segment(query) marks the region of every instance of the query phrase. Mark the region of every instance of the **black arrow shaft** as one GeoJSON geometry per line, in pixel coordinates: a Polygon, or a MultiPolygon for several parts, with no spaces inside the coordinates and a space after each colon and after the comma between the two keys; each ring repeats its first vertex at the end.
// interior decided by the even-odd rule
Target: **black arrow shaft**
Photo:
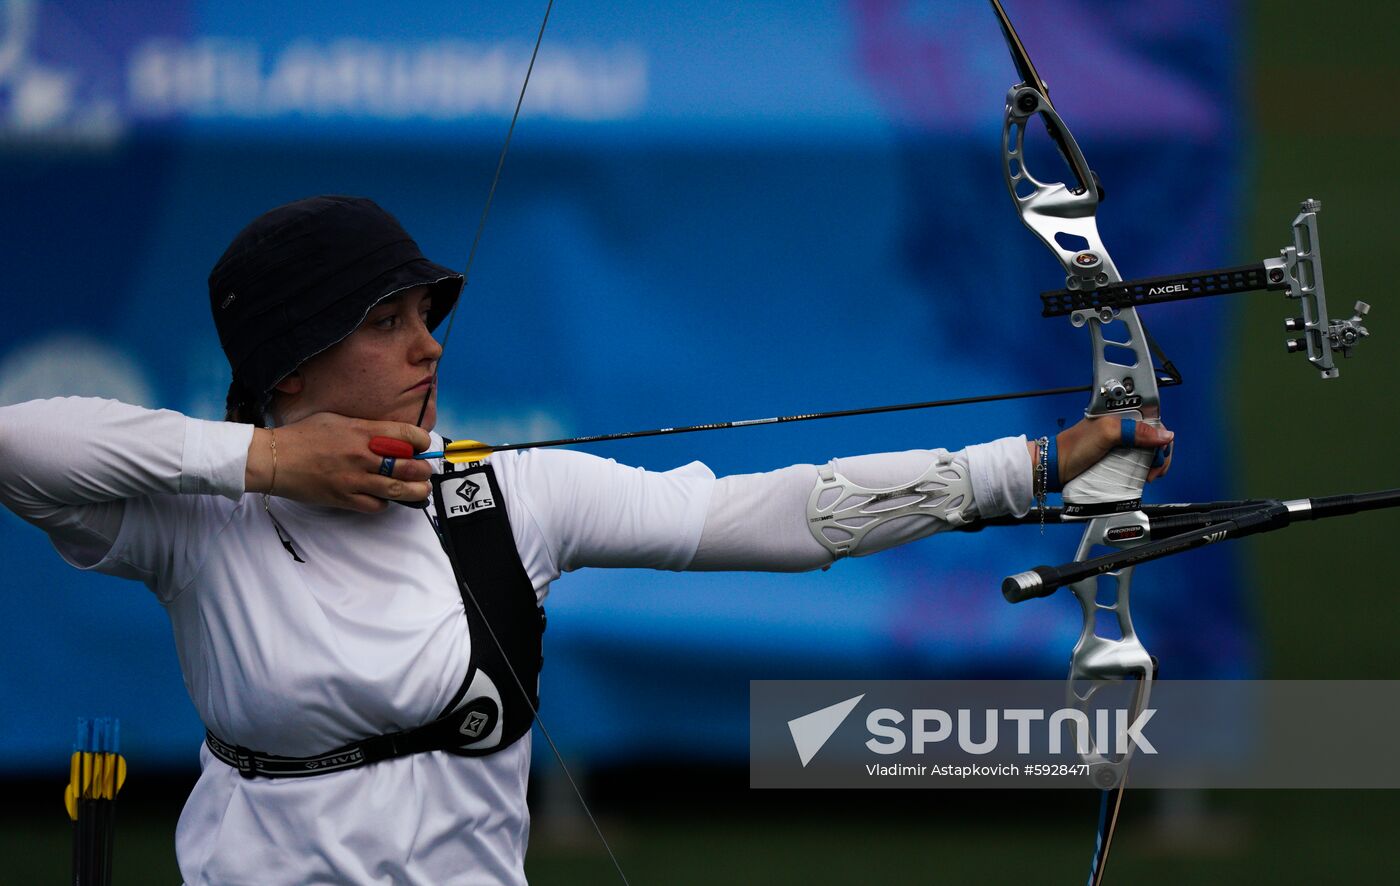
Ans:
{"type": "Polygon", "coordinates": [[[791,423],[983,403],[1090,392],[1090,384],[956,398],[799,414],[763,418],[710,423],[664,428],[526,442],[453,449],[456,454],[479,451],[493,452],[587,444],[611,441],[768,425],[791,423]]]}

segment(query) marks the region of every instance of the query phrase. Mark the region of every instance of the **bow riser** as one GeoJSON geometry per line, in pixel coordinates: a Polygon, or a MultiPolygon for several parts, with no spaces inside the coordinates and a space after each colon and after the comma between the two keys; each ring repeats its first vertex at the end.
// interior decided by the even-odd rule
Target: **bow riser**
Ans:
{"type": "MultiPolygon", "coordinates": [[[[1040,89],[1026,82],[1007,91],[1002,138],[1004,180],[1023,223],[1057,256],[1066,273],[1067,288],[1086,292],[1123,281],[1099,234],[1095,215],[1102,196],[1097,180],[1069,129],[1040,89]],[[1025,151],[1027,125],[1039,114],[1081,188],[1044,180],[1032,173],[1025,151]]],[[[1092,718],[1094,698],[1108,685],[1133,680],[1131,710],[1133,717],[1147,706],[1155,666],[1130,621],[1130,600],[1133,566],[1071,584],[1082,611],[1083,629],[1070,657],[1067,703],[1092,718]]],[[[1115,416],[1160,425],[1160,398],[1148,338],[1135,308],[1105,307],[1071,313],[1072,325],[1089,328],[1094,379],[1086,417],[1115,416]]],[[[1129,549],[1147,542],[1147,518],[1138,509],[1153,455],[1149,450],[1119,449],[1064,487],[1065,518],[1088,520],[1074,560],[1086,560],[1102,547],[1129,549]]],[[[1088,766],[1092,783],[1109,790],[1121,784],[1131,755],[1131,744],[1118,753],[1091,742],[1081,758],[1088,766]]],[[[1015,39],[1012,54],[1024,50],[1015,39]]]]}

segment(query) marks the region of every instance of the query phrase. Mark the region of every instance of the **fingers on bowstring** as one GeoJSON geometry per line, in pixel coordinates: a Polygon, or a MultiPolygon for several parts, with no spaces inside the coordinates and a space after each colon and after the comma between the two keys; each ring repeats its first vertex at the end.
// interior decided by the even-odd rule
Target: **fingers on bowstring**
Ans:
{"type": "Polygon", "coordinates": [[[417,502],[427,499],[430,493],[430,486],[427,482],[415,481],[408,481],[389,477],[387,482],[376,495],[382,498],[396,500],[417,502]]]}
{"type": "Polygon", "coordinates": [[[361,428],[369,434],[367,445],[368,452],[385,460],[378,463],[386,477],[392,469],[391,459],[412,460],[415,455],[425,451],[431,444],[431,439],[427,432],[415,426],[388,422],[376,422],[361,428]]]}
{"type": "Polygon", "coordinates": [[[410,458],[397,458],[390,456],[383,456],[374,467],[375,474],[389,479],[415,483],[428,480],[432,474],[432,468],[427,462],[410,458]]]}
{"type": "Polygon", "coordinates": [[[429,480],[433,468],[425,461],[394,455],[380,455],[384,450],[381,446],[379,452],[371,451],[363,463],[364,473],[354,475],[347,498],[350,508],[369,513],[378,512],[388,500],[421,501],[429,496],[429,480]]]}
{"type": "Polygon", "coordinates": [[[412,446],[415,453],[426,451],[431,444],[431,438],[427,431],[415,425],[399,422],[381,422],[374,427],[374,435],[388,437],[406,442],[412,446]]]}
{"type": "MultiPolygon", "coordinates": [[[[427,499],[430,492],[430,484],[426,481],[406,479],[394,476],[366,475],[358,487],[347,497],[354,509],[370,513],[383,510],[382,506],[393,500],[416,502],[427,499]]],[[[411,466],[420,465],[414,461],[411,466]]]]}
{"type": "Polygon", "coordinates": [[[376,461],[371,462],[367,472],[361,476],[354,493],[365,494],[380,499],[390,499],[412,501],[420,501],[428,497],[429,485],[426,481],[432,476],[432,468],[427,462],[409,458],[398,458],[391,456],[378,457],[376,461]]]}
{"type": "Polygon", "coordinates": [[[344,497],[344,507],[357,512],[369,514],[382,512],[388,508],[390,503],[387,499],[364,493],[352,493],[344,497]]]}
{"type": "Polygon", "coordinates": [[[367,471],[381,477],[409,482],[425,481],[432,475],[432,467],[427,462],[414,459],[415,454],[425,451],[431,443],[428,433],[416,426],[393,422],[377,422],[370,427],[371,436],[364,464],[367,471]]]}
{"type": "Polygon", "coordinates": [[[372,473],[364,476],[362,488],[355,491],[367,493],[375,498],[409,501],[422,501],[429,496],[429,479],[432,474],[432,469],[428,462],[414,459],[385,456],[379,460],[372,473]]]}

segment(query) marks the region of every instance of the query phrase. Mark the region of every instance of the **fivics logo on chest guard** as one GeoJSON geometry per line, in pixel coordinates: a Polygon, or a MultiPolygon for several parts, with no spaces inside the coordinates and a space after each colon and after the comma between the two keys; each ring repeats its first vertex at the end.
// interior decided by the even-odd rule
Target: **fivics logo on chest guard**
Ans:
{"type": "Polygon", "coordinates": [[[477,738],[484,732],[491,719],[487,714],[479,711],[472,711],[459,727],[459,733],[469,738],[477,738]]]}
{"type": "Polygon", "coordinates": [[[446,511],[449,516],[460,516],[487,509],[496,507],[486,475],[479,473],[469,474],[454,483],[444,483],[443,488],[446,500],[446,511]]]}

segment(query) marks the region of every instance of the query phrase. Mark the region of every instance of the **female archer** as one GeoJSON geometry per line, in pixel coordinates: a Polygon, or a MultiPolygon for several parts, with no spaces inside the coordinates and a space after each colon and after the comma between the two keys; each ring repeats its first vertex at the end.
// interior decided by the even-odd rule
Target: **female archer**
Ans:
{"type": "MultiPolygon", "coordinates": [[[[1076,476],[1121,444],[1119,423],[1083,420],[1050,441],[1011,437],[973,446],[857,456],[720,479],[698,462],[659,474],[563,449],[502,452],[450,474],[440,460],[384,457],[371,450],[372,438],[387,436],[420,452],[443,447],[434,429],[436,368],[441,348],[431,334],[461,294],[462,276],[426,259],[395,219],[366,198],[314,197],[273,209],[239,232],[208,278],[212,315],[232,370],[227,421],[211,422],[106,400],[63,398],[0,408],[0,502],[44,531],[69,564],[146,583],[169,614],[186,687],[208,733],[197,780],[175,835],[180,870],[187,884],[354,882],[522,884],[529,819],[526,798],[543,626],[542,601],[560,574],[585,567],[797,571],[824,567],[838,557],[867,555],[984,517],[1026,512],[1044,485],[1076,476]],[[434,519],[392,502],[419,503],[432,497],[434,519]],[[81,456],[65,443],[82,426],[81,456]]],[[[1144,449],[1166,447],[1171,432],[1139,423],[1133,442],[1144,449]]]]}

